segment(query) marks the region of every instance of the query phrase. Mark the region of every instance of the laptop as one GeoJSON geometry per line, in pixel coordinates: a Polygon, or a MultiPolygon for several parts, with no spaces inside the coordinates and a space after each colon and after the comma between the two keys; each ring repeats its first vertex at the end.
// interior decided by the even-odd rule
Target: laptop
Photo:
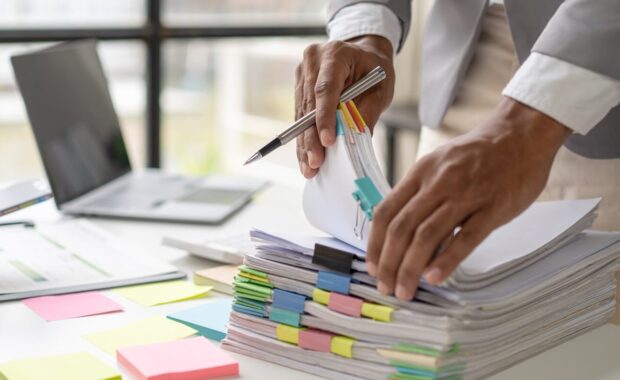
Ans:
{"type": "Polygon", "coordinates": [[[64,43],[26,54],[13,56],[11,60],[19,88],[23,97],[41,158],[58,208],[66,214],[216,224],[221,223],[249,202],[254,194],[264,188],[268,182],[262,180],[221,176],[191,177],[166,173],[157,169],[137,170],[132,169],[117,115],[114,108],[103,69],[97,53],[97,44],[93,39],[64,43]]]}

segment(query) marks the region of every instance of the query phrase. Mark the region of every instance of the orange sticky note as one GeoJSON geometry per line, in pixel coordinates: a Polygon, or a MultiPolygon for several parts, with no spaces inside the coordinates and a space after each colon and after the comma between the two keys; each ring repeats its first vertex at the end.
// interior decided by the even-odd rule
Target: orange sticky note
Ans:
{"type": "Polygon", "coordinates": [[[117,362],[128,370],[136,378],[142,380],[155,380],[159,379],[176,380],[188,380],[214,378],[226,376],[239,376],[238,362],[203,336],[154,344],[123,347],[117,350],[117,362]]]}

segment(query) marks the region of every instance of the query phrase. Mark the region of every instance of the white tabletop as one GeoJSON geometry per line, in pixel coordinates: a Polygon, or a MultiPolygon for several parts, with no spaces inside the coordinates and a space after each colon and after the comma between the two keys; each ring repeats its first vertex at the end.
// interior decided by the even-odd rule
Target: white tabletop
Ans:
{"type": "MultiPolygon", "coordinates": [[[[115,360],[80,337],[89,333],[116,327],[154,315],[164,316],[172,312],[207,303],[209,299],[196,300],[152,307],[143,307],[108,291],[103,292],[123,306],[125,312],[51,322],[46,322],[19,301],[0,303],[0,361],[81,351],[88,351],[110,365],[115,365],[115,360]]],[[[174,236],[197,241],[225,234],[245,232],[251,227],[274,228],[287,231],[295,230],[312,231],[301,213],[301,195],[300,190],[277,185],[268,189],[246,208],[222,226],[205,226],[186,224],[90,219],[101,227],[118,234],[122,238],[140,245],[146,252],[163,259],[188,272],[215,265],[216,263],[162,246],[160,242],[163,236],[174,236]]],[[[579,379],[620,379],[620,327],[608,324],[513,367],[493,377],[494,380],[543,379],[560,378],[564,380],[579,379]]],[[[231,353],[240,362],[241,379],[315,379],[315,376],[237,354],[231,353]]],[[[48,202],[31,208],[11,217],[47,219],[56,217],[52,203],[48,202]]],[[[224,296],[213,291],[209,298],[224,296]]]]}

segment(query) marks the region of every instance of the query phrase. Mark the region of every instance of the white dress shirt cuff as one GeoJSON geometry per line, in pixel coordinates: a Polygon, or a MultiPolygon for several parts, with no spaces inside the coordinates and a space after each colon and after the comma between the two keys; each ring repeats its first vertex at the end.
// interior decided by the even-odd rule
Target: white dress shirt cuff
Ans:
{"type": "Polygon", "coordinates": [[[385,38],[391,42],[394,54],[398,50],[401,39],[402,31],[402,27],[400,22],[396,15],[387,7],[383,5],[374,3],[360,3],[342,8],[327,24],[327,30],[330,41],[335,40],[346,40],[365,35],[377,35],[385,38]]]}
{"type": "Polygon", "coordinates": [[[538,53],[533,52],[520,67],[501,94],[507,96],[538,110],[576,132],[580,134],[586,134],[607,114],[609,110],[620,103],[620,81],[556,58],[538,53]]]}

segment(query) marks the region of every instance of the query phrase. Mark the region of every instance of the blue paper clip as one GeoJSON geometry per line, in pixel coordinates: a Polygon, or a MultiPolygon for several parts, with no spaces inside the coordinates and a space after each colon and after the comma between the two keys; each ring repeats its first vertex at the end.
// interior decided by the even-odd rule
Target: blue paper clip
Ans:
{"type": "Polygon", "coordinates": [[[346,275],[330,272],[323,271],[319,271],[317,278],[317,287],[321,289],[329,291],[333,291],[344,294],[348,294],[350,285],[351,277],[346,275]]]}
{"type": "Polygon", "coordinates": [[[296,313],[303,313],[304,311],[306,297],[305,296],[290,292],[279,289],[274,289],[272,297],[272,305],[278,308],[292,311],[296,313]]]}

